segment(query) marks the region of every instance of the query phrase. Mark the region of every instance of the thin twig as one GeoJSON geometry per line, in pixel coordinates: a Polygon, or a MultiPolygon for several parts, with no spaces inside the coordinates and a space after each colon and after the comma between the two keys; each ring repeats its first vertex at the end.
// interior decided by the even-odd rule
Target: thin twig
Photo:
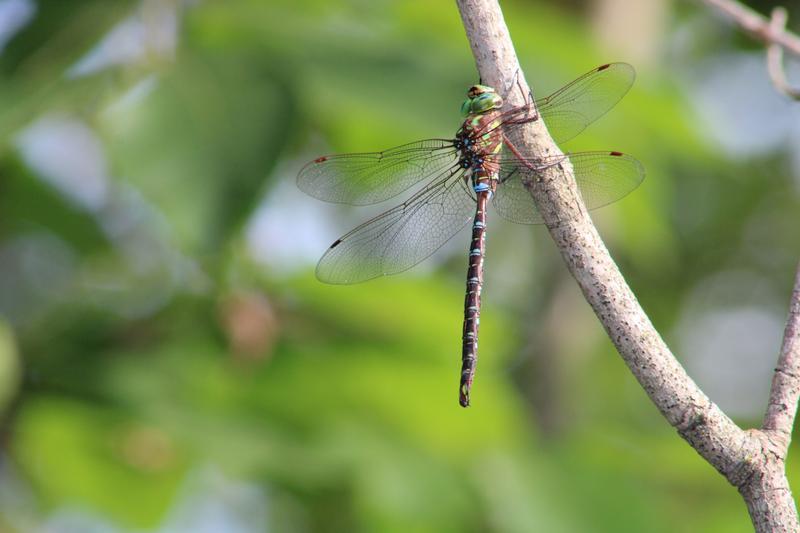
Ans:
{"type": "Polygon", "coordinates": [[[785,446],[788,447],[800,396],[800,263],[798,266],[779,360],[773,378],[769,402],[762,429],[780,432],[785,438],[785,446]]]}
{"type": "MultiPolygon", "coordinates": [[[[770,77],[774,86],[781,92],[787,96],[795,100],[800,100],[800,88],[795,88],[791,86],[787,79],[783,63],[783,47],[773,42],[767,46],[767,66],[770,77]]],[[[773,35],[784,30],[788,16],[786,9],[782,7],[775,7],[772,12],[770,30],[773,35]]]]}
{"type": "Polygon", "coordinates": [[[702,0],[707,4],[733,19],[740,27],[765,44],[778,44],[795,55],[800,56],[800,37],[782,27],[779,31],[774,31],[770,26],[770,20],[749,8],[732,0],[702,0]]]}
{"type": "Polygon", "coordinates": [[[783,49],[787,50],[800,58],[800,37],[786,30],[787,12],[783,7],[775,7],[770,20],[747,7],[733,0],[702,0],[708,5],[731,18],[744,30],[767,46],[767,68],[773,84],[778,91],[795,100],[800,100],[800,89],[792,87],[788,82],[783,65],[783,49]]]}

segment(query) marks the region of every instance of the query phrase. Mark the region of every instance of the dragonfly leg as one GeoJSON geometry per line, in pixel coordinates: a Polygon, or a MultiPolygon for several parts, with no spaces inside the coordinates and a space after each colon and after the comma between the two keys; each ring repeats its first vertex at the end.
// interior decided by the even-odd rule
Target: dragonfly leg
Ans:
{"type": "Polygon", "coordinates": [[[534,111],[534,115],[531,117],[525,117],[521,122],[528,122],[538,120],[539,117],[538,110],[534,104],[534,98],[531,90],[529,88],[527,92],[523,89],[520,77],[520,71],[519,68],[515,71],[515,74],[507,89],[502,93],[506,99],[515,85],[524,100],[524,105],[521,107],[528,107],[534,111]]]}
{"type": "MultiPolygon", "coordinates": [[[[518,78],[517,77],[516,85],[525,100],[525,105],[531,105],[535,110],[534,102],[534,98],[532,92],[530,88],[528,89],[527,94],[524,90],[518,78]]],[[[538,111],[536,117],[538,119],[538,111]]]]}
{"type": "Polygon", "coordinates": [[[513,87],[516,86],[522,96],[525,103],[523,107],[528,107],[534,111],[534,115],[531,117],[525,117],[524,122],[534,121],[539,119],[538,110],[534,104],[534,98],[531,90],[529,88],[527,92],[523,89],[520,77],[520,71],[518,67],[514,76],[507,89],[502,93],[507,97],[510,93],[513,87]]]}
{"type": "MultiPolygon", "coordinates": [[[[519,161],[523,166],[528,167],[532,171],[537,169],[532,163],[529,158],[525,158],[520,151],[511,140],[503,133],[503,142],[512,153],[519,161]]],[[[515,171],[519,169],[515,169],[515,171]]]]}
{"type": "Polygon", "coordinates": [[[506,88],[502,91],[501,95],[505,100],[510,93],[514,85],[519,83],[519,74],[520,70],[519,67],[516,70],[514,75],[511,81],[506,88]]]}

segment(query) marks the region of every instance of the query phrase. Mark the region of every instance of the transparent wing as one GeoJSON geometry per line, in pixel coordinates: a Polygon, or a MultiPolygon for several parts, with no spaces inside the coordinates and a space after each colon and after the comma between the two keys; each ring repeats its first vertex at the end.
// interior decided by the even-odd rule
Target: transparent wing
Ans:
{"type": "Polygon", "coordinates": [[[607,112],[627,93],[635,80],[635,72],[632,66],[626,63],[617,62],[600,66],[578,78],[549,96],[536,100],[536,106],[547,127],[550,134],[557,143],[565,142],[575,137],[589,125],[607,112]]]}
{"type": "Polygon", "coordinates": [[[309,195],[325,201],[355,205],[366,205],[380,202],[395,196],[413,185],[446,169],[455,168],[459,158],[453,140],[439,139],[428,139],[404,145],[380,152],[331,155],[319,157],[305,165],[298,174],[297,181],[298,187],[309,195]]]}
{"type": "Polygon", "coordinates": [[[503,111],[498,118],[506,136],[513,140],[518,140],[521,126],[541,117],[544,121],[552,138],[558,143],[563,143],[575,137],[589,125],[610,110],[629,90],[635,78],[635,70],[627,63],[612,63],[595,68],[547,97],[535,100],[536,109],[531,105],[525,105],[503,111]]]}
{"type": "Polygon", "coordinates": [[[317,278],[326,283],[342,284],[355,283],[404,271],[417,264],[437,250],[471,219],[475,211],[475,198],[464,182],[462,168],[448,173],[413,196],[409,200],[361,225],[332,244],[317,266],[317,278]]]}
{"type": "MultiPolygon", "coordinates": [[[[547,97],[535,100],[536,109],[530,104],[504,110],[499,114],[496,127],[502,127],[505,136],[516,143],[520,140],[522,126],[541,117],[544,121],[552,138],[558,143],[563,143],[575,137],[589,125],[610,110],[629,90],[635,78],[635,72],[632,66],[625,63],[612,63],[595,68],[547,97]]],[[[490,133],[490,129],[480,133],[490,133]]]]}
{"type": "Polygon", "coordinates": [[[524,224],[541,224],[543,220],[532,199],[525,184],[532,184],[537,177],[537,173],[545,169],[565,162],[568,158],[573,167],[577,185],[584,203],[588,209],[592,210],[617,201],[635,189],[644,179],[645,171],[640,162],[631,156],[617,152],[584,152],[536,159],[522,160],[505,156],[501,162],[500,182],[493,198],[493,205],[501,216],[513,222],[524,224]]]}

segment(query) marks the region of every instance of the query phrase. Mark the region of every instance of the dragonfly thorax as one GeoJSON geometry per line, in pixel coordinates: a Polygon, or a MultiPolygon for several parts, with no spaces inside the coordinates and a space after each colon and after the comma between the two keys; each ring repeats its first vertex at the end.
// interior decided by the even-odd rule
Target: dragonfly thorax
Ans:
{"type": "Polygon", "coordinates": [[[473,114],[468,116],[457,133],[455,147],[460,151],[460,159],[459,163],[462,168],[469,168],[476,169],[483,166],[492,159],[492,157],[500,152],[503,140],[499,117],[500,112],[495,109],[485,113],[473,114]]]}
{"type": "Polygon", "coordinates": [[[481,143],[477,143],[471,139],[461,130],[458,135],[455,146],[460,152],[459,166],[464,169],[474,169],[483,165],[484,161],[484,153],[482,149],[481,143]]]}

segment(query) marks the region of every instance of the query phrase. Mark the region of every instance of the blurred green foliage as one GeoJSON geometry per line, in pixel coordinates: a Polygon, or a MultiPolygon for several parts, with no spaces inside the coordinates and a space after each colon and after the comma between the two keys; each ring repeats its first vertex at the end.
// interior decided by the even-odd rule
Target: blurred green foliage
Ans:
{"type": "MultiPolygon", "coordinates": [[[[463,90],[477,78],[458,14],[453,3],[367,1],[213,0],[205,1],[38,1],[36,14],[0,53],[0,394],[7,469],[0,470],[0,531],[67,531],[63,516],[68,510],[118,531],[200,531],[177,518],[182,505],[201,518],[204,509],[191,498],[197,473],[212,467],[227,481],[210,496],[228,511],[211,531],[652,531],[750,531],[748,515],[736,492],[673,433],[629,375],[568,277],[544,231],[499,223],[492,233],[474,408],[461,410],[456,401],[465,260],[461,253],[424,275],[407,274],[356,286],[327,287],[314,280],[310,263],[287,275],[253,260],[247,231],[263,199],[291,180],[303,161],[325,152],[374,150],[425,137],[447,137],[457,130],[463,90]],[[90,172],[70,159],[73,182],[48,177],[47,162],[59,152],[26,152],[24,134],[33,124],[66,125],[77,139],[87,131],[100,145],[101,182],[80,181],[90,172]],[[143,49],[119,62],[77,76],[75,68],[124,20],[150,27],[143,49]],[[256,512],[237,499],[242,485],[257,490],[256,512]],[[152,45],[172,21],[176,47],[152,45]],[[93,187],[102,201],[93,203],[78,194],[93,187]]],[[[651,318],[671,342],[691,293],[707,278],[735,268],[763,278],[779,314],[788,293],[797,248],[797,179],[780,149],[746,160],[729,160],[692,115],[691,99],[679,82],[678,57],[640,69],[640,81],[616,109],[567,148],[617,149],[637,155],[649,174],[640,190],[596,218],[614,254],[651,318]]],[[[599,64],[614,59],[591,36],[588,9],[511,1],[502,4],[528,79],[540,96],[599,64]]],[[[271,230],[289,244],[302,221],[288,217],[271,230]]],[[[698,60],[723,53],[730,42],[692,51],[698,60]]],[[[794,461],[790,479],[800,481],[794,461]]]]}

